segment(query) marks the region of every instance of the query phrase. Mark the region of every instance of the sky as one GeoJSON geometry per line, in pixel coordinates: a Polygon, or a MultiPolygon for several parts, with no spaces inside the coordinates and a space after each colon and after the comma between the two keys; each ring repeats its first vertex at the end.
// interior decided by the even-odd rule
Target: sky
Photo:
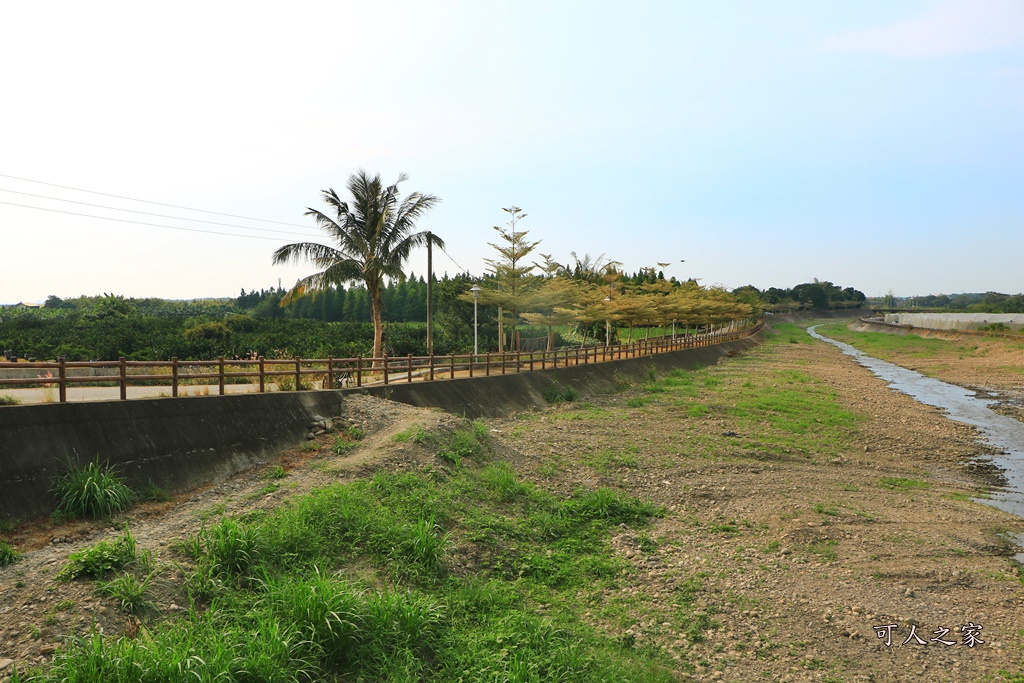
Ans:
{"type": "MultiPolygon", "coordinates": [[[[435,274],[483,273],[510,205],[528,214],[518,227],[559,263],[586,254],[620,261],[628,272],[666,262],[665,275],[720,286],[788,287],[817,278],[877,295],[1024,290],[1024,4],[1021,0],[908,0],[662,1],[486,0],[163,3],[60,1],[6,4],[0,34],[0,303],[114,293],[132,297],[206,298],[295,283],[312,265],[272,266],[272,252],[284,243],[328,240],[304,214],[331,187],[344,194],[347,178],[361,168],[390,182],[407,173],[399,190],[437,195],[442,201],[417,224],[446,240],[446,251],[434,255],[435,274]]],[[[417,251],[407,269],[425,274],[426,253],[417,251]]]]}

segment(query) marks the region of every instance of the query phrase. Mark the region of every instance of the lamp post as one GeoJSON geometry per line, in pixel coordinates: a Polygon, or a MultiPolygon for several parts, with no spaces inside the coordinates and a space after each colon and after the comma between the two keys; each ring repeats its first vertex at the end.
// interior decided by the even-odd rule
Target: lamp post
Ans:
{"type": "MultiPolygon", "coordinates": [[[[610,319],[606,317],[606,347],[610,347],[610,319]]],[[[604,300],[606,304],[611,302],[610,296],[606,296],[604,300]]]]}
{"type": "Polygon", "coordinates": [[[478,296],[481,289],[478,285],[475,284],[470,290],[473,294],[474,304],[474,358],[478,353],[478,296]]]}

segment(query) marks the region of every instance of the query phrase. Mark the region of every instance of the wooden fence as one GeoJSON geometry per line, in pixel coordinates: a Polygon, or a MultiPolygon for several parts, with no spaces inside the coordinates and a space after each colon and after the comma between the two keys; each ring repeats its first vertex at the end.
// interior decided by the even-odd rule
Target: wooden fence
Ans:
{"type": "Polygon", "coordinates": [[[227,384],[257,385],[261,394],[271,388],[279,390],[331,389],[400,382],[427,381],[523,372],[633,358],[683,349],[707,346],[750,336],[762,328],[763,320],[753,326],[735,331],[679,336],[608,346],[588,346],[558,349],[548,352],[462,354],[371,358],[281,359],[258,358],[254,360],[223,359],[204,361],[130,361],[122,357],[116,361],[73,362],[64,360],[24,363],[0,362],[0,387],[56,387],[59,402],[67,402],[67,390],[70,385],[119,386],[121,400],[126,400],[129,386],[170,386],[171,397],[178,397],[180,387],[193,385],[218,386],[218,395],[224,395],[227,384]],[[38,377],[18,378],[3,377],[3,369],[39,371],[38,377]],[[106,369],[110,374],[77,376],[68,371],[77,368],[106,369]]]}

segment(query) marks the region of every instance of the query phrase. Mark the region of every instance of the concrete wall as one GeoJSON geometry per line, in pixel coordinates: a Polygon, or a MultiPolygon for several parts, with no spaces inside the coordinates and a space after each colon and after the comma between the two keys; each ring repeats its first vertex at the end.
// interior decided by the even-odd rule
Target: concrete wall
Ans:
{"type": "Polygon", "coordinates": [[[223,479],[303,440],[312,415],[330,416],[340,414],[341,396],[333,392],[301,392],[107,402],[53,404],[0,407],[0,518],[25,519],[50,513],[55,508],[50,489],[54,478],[66,470],[66,461],[86,462],[98,457],[117,467],[130,482],[141,487],[149,481],[174,493],[223,479]]]}
{"type": "Polygon", "coordinates": [[[173,399],[165,398],[124,401],[10,406],[0,407],[0,519],[26,519],[51,513],[55,503],[50,491],[54,478],[64,472],[68,461],[86,462],[98,457],[117,467],[130,482],[140,487],[149,481],[174,493],[224,479],[301,441],[314,414],[330,417],[342,414],[345,394],[355,391],[423,407],[435,407],[472,418],[498,416],[548,405],[541,393],[550,386],[573,387],[582,395],[613,390],[623,381],[646,381],[652,371],[658,377],[674,369],[691,369],[715,364],[723,357],[737,354],[760,343],[759,337],[645,357],[536,372],[375,387],[340,391],[281,392],[173,399]]]}
{"type": "Polygon", "coordinates": [[[1000,323],[1013,330],[1018,330],[1024,328],[1024,314],[970,313],[954,313],[948,314],[926,313],[885,313],[884,318],[885,323],[940,330],[977,330],[995,323],[1000,323]]]}
{"type": "Polygon", "coordinates": [[[691,369],[716,364],[721,358],[739,353],[760,343],[760,335],[751,338],[704,347],[603,363],[567,367],[550,370],[449,380],[430,383],[394,384],[354,390],[396,401],[423,407],[435,407],[470,418],[506,416],[514,412],[549,406],[543,396],[544,390],[555,385],[562,388],[572,387],[581,395],[615,390],[621,381],[646,381],[651,371],[660,376],[674,369],[691,369]]]}

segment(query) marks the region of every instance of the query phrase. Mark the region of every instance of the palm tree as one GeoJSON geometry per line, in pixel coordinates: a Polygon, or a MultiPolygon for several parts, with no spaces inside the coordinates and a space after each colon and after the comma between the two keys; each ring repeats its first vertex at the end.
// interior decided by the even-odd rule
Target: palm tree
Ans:
{"type": "Polygon", "coordinates": [[[353,199],[352,204],[341,200],[334,189],[322,190],[322,198],[332,210],[333,216],[309,207],[305,215],[314,217],[318,226],[334,240],[336,247],[307,242],[286,245],[273,252],[273,264],[309,261],[320,271],[299,280],[282,300],[282,306],[308,293],[320,292],[329,287],[360,280],[365,284],[370,299],[374,326],[373,358],[382,357],[382,340],[381,291],[385,278],[404,280],[403,264],[413,248],[425,245],[428,241],[443,248],[444,242],[428,231],[412,233],[416,220],[439,201],[437,197],[414,192],[403,199],[398,197],[398,184],[408,178],[402,173],[393,185],[385,187],[379,174],[371,178],[361,169],[349,178],[347,188],[353,199]]]}

